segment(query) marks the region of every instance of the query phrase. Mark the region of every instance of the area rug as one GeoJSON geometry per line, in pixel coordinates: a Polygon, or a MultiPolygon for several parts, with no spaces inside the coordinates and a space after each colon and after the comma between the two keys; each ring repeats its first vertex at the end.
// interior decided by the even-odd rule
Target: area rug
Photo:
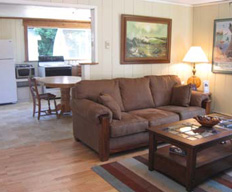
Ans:
{"type": "MultiPolygon", "coordinates": [[[[121,192],[186,192],[185,187],[170,179],[166,176],[156,171],[152,171],[152,172],[148,170],[148,155],[142,155],[144,156],[139,156],[131,158],[124,159],[119,161],[98,166],[92,168],[94,172],[95,172],[116,189],[121,192]]],[[[209,180],[195,188],[193,192],[232,192],[232,170],[224,172],[216,177],[209,180]]]]}

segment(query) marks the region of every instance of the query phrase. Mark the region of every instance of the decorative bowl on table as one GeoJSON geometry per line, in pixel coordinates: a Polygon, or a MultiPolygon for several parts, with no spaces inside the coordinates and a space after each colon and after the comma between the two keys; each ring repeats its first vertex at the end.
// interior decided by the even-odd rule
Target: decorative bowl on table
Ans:
{"type": "Polygon", "coordinates": [[[196,119],[198,123],[202,125],[204,127],[211,128],[216,125],[221,121],[221,119],[217,117],[205,116],[197,116],[193,118],[196,119]]]}

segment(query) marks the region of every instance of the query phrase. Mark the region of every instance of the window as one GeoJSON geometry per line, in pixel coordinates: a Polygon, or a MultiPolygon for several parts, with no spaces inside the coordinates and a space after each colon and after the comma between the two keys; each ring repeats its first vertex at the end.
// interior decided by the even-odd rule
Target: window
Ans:
{"type": "Polygon", "coordinates": [[[65,21],[61,21],[55,20],[56,21],[46,20],[29,20],[27,18],[24,22],[25,29],[26,47],[26,59],[30,61],[37,61],[39,56],[64,56],[65,60],[91,60],[91,35],[90,22],[65,21]]]}

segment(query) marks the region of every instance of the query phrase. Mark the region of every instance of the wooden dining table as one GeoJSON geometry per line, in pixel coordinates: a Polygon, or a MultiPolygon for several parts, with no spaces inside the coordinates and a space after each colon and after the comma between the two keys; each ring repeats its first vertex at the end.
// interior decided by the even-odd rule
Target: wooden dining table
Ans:
{"type": "Polygon", "coordinates": [[[68,112],[71,112],[70,101],[70,89],[75,86],[75,84],[81,81],[81,77],[73,76],[55,76],[51,77],[36,77],[36,81],[41,85],[42,85],[53,88],[60,88],[61,92],[61,103],[57,105],[58,112],[59,111],[61,111],[60,115],[61,114],[68,112]]]}

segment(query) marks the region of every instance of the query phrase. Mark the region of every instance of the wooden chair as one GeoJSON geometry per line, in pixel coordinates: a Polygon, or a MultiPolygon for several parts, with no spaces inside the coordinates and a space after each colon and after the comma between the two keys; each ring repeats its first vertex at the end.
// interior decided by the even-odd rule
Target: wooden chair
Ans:
{"type": "Polygon", "coordinates": [[[36,80],[35,78],[28,78],[29,86],[33,101],[33,118],[35,115],[35,113],[38,113],[38,120],[40,120],[40,117],[42,112],[46,114],[44,115],[51,115],[53,111],[54,112],[56,113],[57,118],[59,118],[56,102],[56,95],[50,93],[40,94],[39,93],[36,80]],[[41,100],[46,100],[48,103],[48,110],[41,110],[41,100]],[[52,100],[54,101],[55,109],[51,109],[50,104],[50,100],[52,100]],[[38,106],[38,112],[36,112],[36,106],[38,106]]]}

